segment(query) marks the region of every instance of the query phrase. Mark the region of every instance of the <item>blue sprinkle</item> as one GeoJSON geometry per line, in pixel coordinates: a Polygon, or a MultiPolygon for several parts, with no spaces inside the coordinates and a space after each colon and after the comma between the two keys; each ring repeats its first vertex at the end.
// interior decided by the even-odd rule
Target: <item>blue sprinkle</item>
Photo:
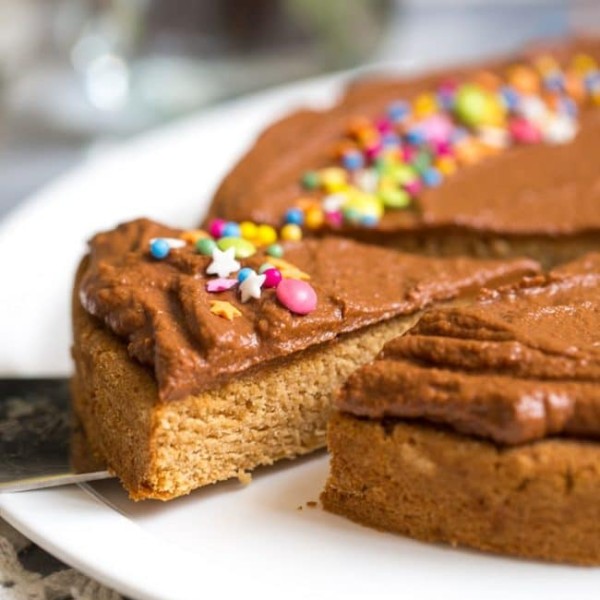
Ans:
{"type": "Polygon", "coordinates": [[[398,134],[391,132],[389,132],[384,134],[381,138],[381,142],[383,146],[387,148],[400,146],[401,141],[398,134]]]}
{"type": "Polygon", "coordinates": [[[240,270],[237,275],[238,282],[241,283],[245,280],[253,273],[254,273],[253,269],[249,268],[250,267],[245,267],[240,270]]]}
{"type": "Polygon", "coordinates": [[[559,92],[563,91],[564,87],[564,76],[560,73],[553,73],[544,77],[543,84],[546,89],[552,92],[559,92]]]}
{"type": "Polygon", "coordinates": [[[600,91],[600,71],[593,71],[585,76],[584,81],[585,88],[588,93],[592,93],[600,91]]]}
{"type": "Polygon", "coordinates": [[[170,245],[165,239],[161,238],[157,238],[151,242],[150,247],[150,252],[153,257],[160,260],[165,258],[169,255],[170,249],[170,245]]]}
{"type": "Polygon", "coordinates": [[[408,103],[404,101],[397,101],[388,106],[388,114],[389,118],[393,121],[399,121],[405,118],[409,115],[410,111],[410,107],[408,103]]]}
{"type": "Polygon", "coordinates": [[[378,223],[378,219],[376,216],[372,215],[363,215],[360,219],[360,224],[366,227],[373,227],[378,223]]]}
{"type": "Polygon", "coordinates": [[[439,186],[442,182],[443,177],[440,171],[434,167],[430,167],[421,172],[421,178],[425,186],[430,187],[435,187],[439,186]]]}
{"type": "Polygon", "coordinates": [[[224,226],[222,232],[222,237],[232,237],[236,238],[241,236],[240,226],[234,222],[227,222],[224,226]]]}
{"type": "Polygon", "coordinates": [[[285,216],[285,220],[284,218],[286,224],[294,224],[300,226],[302,226],[304,222],[304,214],[302,210],[298,208],[291,208],[285,212],[285,216]]]}
{"type": "Polygon", "coordinates": [[[354,171],[363,168],[364,164],[364,157],[360,152],[356,151],[352,151],[344,153],[342,160],[344,168],[350,171],[354,171]]]}
{"type": "Polygon", "coordinates": [[[425,134],[421,129],[417,128],[411,128],[406,134],[406,139],[409,144],[416,145],[420,145],[426,142],[426,138],[425,134]]]}
{"type": "Polygon", "coordinates": [[[572,98],[564,96],[560,99],[559,106],[559,111],[564,113],[572,117],[576,117],[578,113],[578,108],[576,102],[572,98]]]}
{"type": "Polygon", "coordinates": [[[451,142],[454,144],[466,138],[469,134],[468,130],[462,127],[455,127],[452,132],[451,135],[451,142]]]}
{"type": "Polygon", "coordinates": [[[513,87],[509,86],[503,86],[500,91],[501,98],[504,103],[506,107],[509,111],[514,111],[518,107],[519,101],[519,94],[513,87]]]}
{"type": "Polygon", "coordinates": [[[436,95],[437,101],[443,110],[448,111],[452,110],[454,106],[455,102],[455,94],[451,92],[447,91],[439,91],[436,95]]]}

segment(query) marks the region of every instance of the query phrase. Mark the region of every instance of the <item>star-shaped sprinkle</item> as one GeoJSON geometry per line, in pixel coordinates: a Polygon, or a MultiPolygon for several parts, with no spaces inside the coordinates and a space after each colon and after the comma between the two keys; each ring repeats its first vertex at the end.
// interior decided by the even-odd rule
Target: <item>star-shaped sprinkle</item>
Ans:
{"type": "Polygon", "coordinates": [[[206,290],[212,293],[225,291],[233,287],[238,283],[238,279],[221,278],[218,278],[207,281],[206,286],[206,290]]]}
{"type": "Polygon", "coordinates": [[[270,256],[268,258],[268,262],[278,269],[281,273],[282,277],[286,278],[304,280],[310,280],[310,275],[309,275],[290,263],[282,259],[270,256]]]}
{"type": "Polygon", "coordinates": [[[212,262],[208,267],[206,272],[209,274],[213,274],[218,275],[219,278],[225,278],[232,273],[239,271],[240,267],[240,263],[235,258],[235,247],[231,247],[224,251],[223,251],[218,248],[214,248],[212,255],[212,262]]]}
{"type": "Polygon", "coordinates": [[[218,316],[226,319],[232,321],[236,317],[243,315],[239,310],[230,303],[226,301],[221,301],[215,300],[210,302],[210,312],[218,316]]]}
{"type": "Polygon", "coordinates": [[[261,295],[261,288],[267,276],[263,274],[260,275],[252,271],[240,284],[241,300],[245,303],[251,298],[259,299],[261,295]]]}

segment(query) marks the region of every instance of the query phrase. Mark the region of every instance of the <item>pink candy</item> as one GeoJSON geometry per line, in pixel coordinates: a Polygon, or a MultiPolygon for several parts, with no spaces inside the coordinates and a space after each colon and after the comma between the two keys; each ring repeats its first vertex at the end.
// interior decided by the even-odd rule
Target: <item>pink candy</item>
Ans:
{"type": "Polygon", "coordinates": [[[423,131],[428,142],[437,143],[447,142],[449,139],[453,129],[453,124],[448,118],[442,115],[434,115],[424,120],[420,125],[420,129],[423,131]]]}
{"type": "Polygon", "coordinates": [[[237,284],[238,280],[237,279],[219,278],[209,280],[206,284],[206,290],[211,293],[225,291],[231,288],[237,284]]]}
{"type": "Polygon", "coordinates": [[[529,120],[522,118],[513,118],[509,124],[509,131],[514,141],[518,143],[527,144],[539,143],[542,139],[541,131],[529,120]]]}
{"type": "Polygon", "coordinates": [[[220,238],[222,236],[223,230],[226,224],[225,220],[216,218],[210,223],[209,232],[212,237],[216,239],[220,238]]]}
{"type": "Polygon", "coordinates": [[[422,184],[419,179],[414,179],[416,180],[407,183],[403,186],[408,194],[414,197],[418,196],[422,189],[422,184]]]}
{"type": "Polygon", "coordinates": [[[334,227],[341,227],[343,223],[343,213],[338,210],[334,211],[329,211],[325,212],[325,218],[328,224],[334,227]]]}
{"type": "Polygon", "coordinates": [[[282,279],[281,272],[277,269],[271,268],[264,271],[265,279],[264,284],[263,282],[263,287],[268,288],[276,288],[280,283],[282,279]]]}
{"type": "Polygon", "coordinates": [[[283,279],[277,288],[276,293],[277,298],[282,305],[295,314],[305,315],[315,310],[317,306],[317,296],[315,290],[311,285],[304,281],[292,279],[283,279]]]}

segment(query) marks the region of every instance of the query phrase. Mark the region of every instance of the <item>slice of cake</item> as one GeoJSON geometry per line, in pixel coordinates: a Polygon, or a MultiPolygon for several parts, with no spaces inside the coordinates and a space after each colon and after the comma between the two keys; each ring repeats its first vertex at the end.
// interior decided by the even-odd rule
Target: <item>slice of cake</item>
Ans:
{"type": "Polygon", "coordinates": [[[373,527],[403,533],[422,540],[447,542],[496,552],[582,564],[600,564],[600,254],[593,254],[553,271],[549,276],[526,279],[522,284],[486,294],[472,305],[429,310],[409,333],[388,343],[375,361],[354,372],[335,401],[339,411],[330,422],[329,446],[333,455],[330,476],[322,498],[326,509],[373,527]]]}
{"type": "Polygon", "coordinates": [[[530,256],[549,266],[573,259],[587,251],[600,250],[600,183],[597,158],[600,147],[600,39],[582,39],[488,64],[445,71],[414,78],[372,78],[354,83],[335,107],[320,112],[304,110],[271,126],[223,182],[217,192],[208,217],[235,221],[252,220],[277,226],[290,221],[317,235],[334,233],[370,243],[434,255],[467,255],[483,257],[530,256]]]}
{"type": "Polygon", "coordinates": [[[172,498],[207,484],[233,477],[246,478],[249,470],[285,457],[294,457],[324,446],[331,394],[355,368],[371,359],[388,340],[406,331],[427,307],[473,294],[480,286],[497,284],[539,271],[532,260],[480,261],[473,259],[428,259],[337,238],[318,239],[257,246],[240,236],[241,230],[228,223],[211,237],[205,231],[183,232],[146,220],[137,220],[94,237],[77,275],[73,305],[75,375],[73,381],[74,406],[92,448],[120,478],[132,498],[172,498]]]}

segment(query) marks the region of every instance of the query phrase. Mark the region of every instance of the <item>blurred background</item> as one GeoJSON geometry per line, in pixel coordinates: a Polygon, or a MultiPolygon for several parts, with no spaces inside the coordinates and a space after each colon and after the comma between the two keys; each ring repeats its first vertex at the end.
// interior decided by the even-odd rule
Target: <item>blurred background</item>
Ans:
{"type": "Polygon", "coordinates": [[[130,137],[213,104],[282,83],[365,64],[388,63],[426,67],[509,51],[532,39],[594,29],[600,27],[600,0],[176,0],[0,0],[0,217],[43,184],[93,154],[100,153],[130,137]]]}

